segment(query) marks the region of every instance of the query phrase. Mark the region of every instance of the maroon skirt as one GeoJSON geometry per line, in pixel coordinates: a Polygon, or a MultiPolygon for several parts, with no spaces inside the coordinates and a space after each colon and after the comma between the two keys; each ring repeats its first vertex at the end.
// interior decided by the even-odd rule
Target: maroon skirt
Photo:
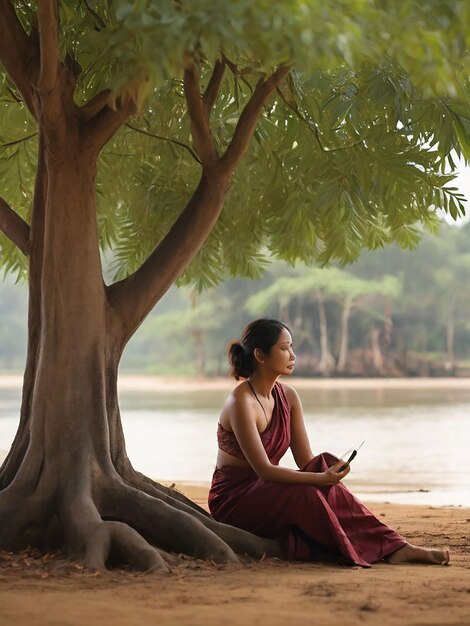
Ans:
{"type": "MultiPolygon", "coordinates": [[[[384,524],[341,483],[335,486],[323,487],[268,482],[258,477],[252,469],[225,466],[215,470],[209,495],[209,508],[215,520],[244,529],[263,537],[275,538],[279,541],[285,557],[290,560],[312,561],[333,559],[366,567],[406,545],[405,539],[398,533],[384,524]]],[[[313,458],[301,471],[323,472],[338,459],[327,452],[313,458]]]]}

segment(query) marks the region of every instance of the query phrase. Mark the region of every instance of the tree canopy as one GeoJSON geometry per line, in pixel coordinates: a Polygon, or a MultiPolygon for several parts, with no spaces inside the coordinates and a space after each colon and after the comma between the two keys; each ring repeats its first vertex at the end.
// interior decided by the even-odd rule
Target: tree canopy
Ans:
{"type": "MultiPolygon", "coordinates": [[[[110,250],[114,275],[120,279],[136,269],[166,234],[196,186],[201,164],[191,133],[182,75],[188,54],[197,61],[203,90],[216,80],[222,81],[211,115],[211,135],[219,155],[230,145],[242,112],[260,80],[283,64],[293,68],[264,107],[247,154],[233,176],[233,185],[221,215],[208,240],[184,274],[183,281],[203,286],[215,283],[228,275],[258,276],[264,264],[266,251],[287,261],[326,262],[334,258],[344,263],[356,259],[362,248],[378,248],[393,240],[408,248],[418,242],[417,222],[434,229],[436,222],[434,210],[438,206],[456,217],[464,213],[464,200],[451,183],[455,154],[470,158],[469,55],[469,3],[440,1],[391,3],[370,0],[293,2],[209,1],[59,3],[61,54],[78,74],[74,97],[82,105],[98,94],[117,109],[123,100],[136,101],[140,111],[106,145],[99,160],[97,185],[100,240],[103,250],[110,250]],[[218,65],[226,69],[223,76],[212,71],[218,65]]],[[[3,73],[0,78],[0,172],[4,199],[28,221],[36,163],[37,127],[12,82],[3,73]]],[[[8,271],[21,272],[25,267],[24,255],[2,235],[1,261],[8,271]]],[[[37,29],[36,3],[16,2],[15,8],[31,37],[37,29]]]]}

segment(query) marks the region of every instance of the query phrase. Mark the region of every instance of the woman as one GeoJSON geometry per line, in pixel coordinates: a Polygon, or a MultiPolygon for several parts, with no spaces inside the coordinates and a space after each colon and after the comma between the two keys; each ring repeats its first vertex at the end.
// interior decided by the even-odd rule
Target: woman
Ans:
{"type": "Polygon", "coordinates": [[[279,384],[277,378],[293,373],[295,362],[291,335],[287,326],[278,320],[260,319],[248,324],[240,341],[232,344],[228,352],[235,379],[247,379],[236,387],[227,399],[221,413],[217,431],[219,449],[209,497],[209,508],[215,519],[250,531],[261,536],[277,538],[285,557],[292,560],[338,560],[367,567],[372,563],[385,558],[390,563],[413,561],[442,564],[449,563],[449,551],[423,548],[410,544],[399,534],[382,523],[348,491],[341,481],[351,469],[328,452],[313,456],[305,427],[300,399],[292,387],[279,384]],[[279,466],[279,461],[290,446],[299,471],[279,466]]]}

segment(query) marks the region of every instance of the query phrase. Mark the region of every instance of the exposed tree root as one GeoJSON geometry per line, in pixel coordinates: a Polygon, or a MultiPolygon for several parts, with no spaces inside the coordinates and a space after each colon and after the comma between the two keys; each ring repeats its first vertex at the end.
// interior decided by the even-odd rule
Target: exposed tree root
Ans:
{"type": "MultiPolygon", "coordinates": [[[[153,520],[158,514],[158,505],[154,510],[153,500],[156,499],[170,506],[171,519],[178,524],[178,519],[176,511],[189,515],[192,519],[197,521],[227,544],[236,554],[244,554],[256,558],[260,558],[264,556],[275,557],[281,557],[282,555],[278,542],[274,540],[259,537],[239,528],[217,522],[203,509],[193,503],[184,496],[184,501],[174,499],[171,495],[167,495],[158,489],[154,490],[153,498],[145,498],[145,493],[139,490],[134,489],[122,491],[122,486],[118,490],[120,512],[136,498],[139,504],[139,514],[142,520],[153,520]],[[187,505],[188,501],[193,507],[187,505]]],[[[179,535],[181,529],[170,524],[169,532],[179,535]]],[[[198,555],[202,558],[210,558],[217,561],[217,557],[198,555]]],[[[135,515],[136,508],[132,508],[132,515],[135,515]]],[[[153,539],[160,545],[158,538],[153,539]]],[[[178,551],[193,554],[183,550],[178,551]]],[[[173,490],[169,490],[173,495],[173,490]]],[[[199,532],[204,532],[199,528],[199,532]]]]}
{"type": "MultiPolygon", "coordinates": [[[[237,561],[238,559],[229,545],[203,524],[197,512],[190,513],[175,507],[160,499],[148,495],[136,489],[123,485],[117,485],[112,491],[107,493],[105,508],[105,518],[110,519],[118,519],[134,527],[153,544],[171,552],[181,552],[197,558],[208,559],[218,562],[237,561]]],[[[181,503],[177,503],[178,507],[186,507],[181,503]]]]}
{"type": "Polygon", "coordinates": [[[84,563],[91,570],[104,570],[110,558],[122,559],[132,567],[140,571],[151,572],[159,570],[169,570],[167,565],[156,549],[152,546],[136,531],[127,525],[119,522],[109,521],[103,521],[90,536],[87,542],[84,563]]]}
{"type": "Polygon", "coordinates": [[[37,545],[46,532],[53,509],[50,495],[41,489],[31,495],[19,488],[15,488],[12,484],[8,489],[0,491],[0,549],[7,549],[16,550],[31,545],[37,545]]]}
{"type": "Polygon", "coordinates": [[[216,522],[210,515],[185,497],[175,500],[172,489],[160,490],[154,482],[136,473],[137,482],[145,487],[145,491],[130,486],[116,475],[108,480],[100,473],[95,475],[93,489],[87,479],[81,484],[68,487],[61,495],[56,494],[64,488],[57,485],[55,489],[44,489],[41,480],[32,495],[25,497],[24,484],[20,490],[15,481],[0,493],[0,549],[18,550],[30,545],[46,548],[61,546],[62,551],[92,570],[100,570],[113,565],[127,565],[141,571],[168,571],[167,562],[175,558],[170,555],[162,556],[161,551],[176,554],[183,554],[219,563],[238,562],[237,553],[260,559],[264,556],[281,556],[277,542],[255,536],[243,530],[216,522]]]}
{"type": "MultiPolygon", "coordinates": [[[[140,473],[133,470],[133,475],[127,474],[126,482],[137,489],[164,502],[176,509],[193,516],[230,546],[234,552],[251,556],[257,558],[262,558],[263,556],[282,557],[278,542],[269,539],[258,537],[239,528],[216,522],[208,512],[193,502],[183,494],[173,489],[159,484],[140,473]]],[[[152,516],[149,510],[148,515],[152,516]]]]}

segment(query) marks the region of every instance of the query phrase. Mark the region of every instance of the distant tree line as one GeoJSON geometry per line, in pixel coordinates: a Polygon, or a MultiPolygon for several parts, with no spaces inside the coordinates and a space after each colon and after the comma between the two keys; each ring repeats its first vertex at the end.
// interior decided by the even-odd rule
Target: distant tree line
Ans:
{"type": "Polygon", "coordinates": [[[123,365],[127,369],[139,369],[161,373],[186,373],[210,375],[227,373],[226,348],[229,341],[238,337],[244,325],[255,316],[273,316],[283,319],[292,328],[297,355],[297,374],[312,376],[346,375],[351,376],[413,376],[470,375],[470,225],[457,227],[443,223],[437,235],[423,234],[419,247],[413,250],[391,247],[363,254],[358,262],[346,267],[311,268],[300,265],[294,268],[280,262],[273,262],[260,280],[233,279],[208,291],[200,293],[184,288],[169,296],[166,313],[152,316],[127,350],[123,365]],[[156,360],[162,350],[166,357],[164,363],[156,360]]]}
{"type": "MultiPolygon", "coordinates": [[[[460,227],[442,224],[438,235],[423,234],[419,247],[414,250],[404,250],[396,246],[364,253],[356,264],[345,267],[293,267],[278,261],[273,262],[260,280],[234,279],[200,293],[188,287],[170,290],[158,313],[150,315],[127,349],[123,361],[122,370],[175,375],[218,375],[227,373],[226,350],[229,341],[238,337],[244,325],[253,317],[272,316],[283,320],[292,328],[297,356],[296,373],[309,376],[430,376],[470,374],[470,224],[460,227]]],[[[0,368],[4,371],[21,370],[25,352],[26,291],[6,284],[0,303],[0,368]]]]}

